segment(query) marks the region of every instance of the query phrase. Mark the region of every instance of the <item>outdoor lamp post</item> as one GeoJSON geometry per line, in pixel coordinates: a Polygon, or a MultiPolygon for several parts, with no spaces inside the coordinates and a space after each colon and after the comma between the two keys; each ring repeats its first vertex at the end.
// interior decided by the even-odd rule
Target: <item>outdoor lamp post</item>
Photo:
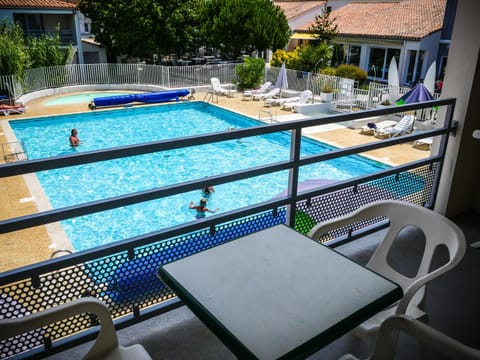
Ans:
{"type": "MultiPolygon", "coordinates": [[[[318,64],[324,59],[321,58],[315,63],[314,68],[314,73],[313,71],[314,76],[316,76],[316,72],[318,64]]],[[[315,101],[315,95],[316,94],[312,93],[312,103],[316,102],[315,101]]],[[[312,91],[314,89],[313,85],[312,87],[312,91]]]]}

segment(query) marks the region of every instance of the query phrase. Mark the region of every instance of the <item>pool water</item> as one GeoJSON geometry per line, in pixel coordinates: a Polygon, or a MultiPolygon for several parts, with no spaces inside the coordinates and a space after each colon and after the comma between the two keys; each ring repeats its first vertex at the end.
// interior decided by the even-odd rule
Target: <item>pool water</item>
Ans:
{"type": "Polygon", "coordinates": [[[121,95],[129,94],[132,92],[120,92],[110,91],[108,92],[96,92],[76,94],[71,95],[67,95],[50,100],[45,103],[46,106],[60,105],[64,105],[82,103],[88,103],[94,98],[121,95]]]}
{"type": "MultiPolygon", "coordinates": [[[[290,133],[281,133],[267,136],[243,138],[240,142],[233,140],[220,143],[174,150],[35,173],[54,209],[215,175],[223,173],[289,159],[290,145],[290,133]]],[[[242,128],[258,126],[260,122],[205,103],[196,102],[96,112],[11,121],[10,124],[17,138],[24,141],[29,159],[34,159],[147,142],[212,132],[221,132],[231,128],[242,128]],[[76,148],[69,147],[68,139],[71,128],[77,128],[82,144],[76,148]]],[[[189,201],[198,202],[202,196],[201,191],[192,191],[166,198],[63,221],[63,226],[75,250],[82,250],[143,234],[167,227],[194,220],[195,211],[188,208],[189,201]]],[[[277,173],[217,186],[209,199],[208,208],[226,211],[268,200],[285,190],[288,182],[288,171],[277,173]]],[[[304,167],[300,169],[300,181],[311,179],[342,180],[379,171],[384,165],[357,156],[343,158],[304,167]]],[[[303,139],[301,151],[303,156],[331,150],[331,147],[309,139],[303,139]]]]}

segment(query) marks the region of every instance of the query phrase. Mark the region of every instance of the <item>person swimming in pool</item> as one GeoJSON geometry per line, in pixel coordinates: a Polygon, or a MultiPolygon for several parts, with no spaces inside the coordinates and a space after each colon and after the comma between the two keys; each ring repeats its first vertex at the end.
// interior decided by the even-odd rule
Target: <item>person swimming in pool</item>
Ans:
{"type": "Polygon", "coordinates": [[[202,195],[206,198],[207,198],[212,194],[216,191],[215,190],[213,186],[207,186],[203,188],[202,189],[202,195]]]}
{"type": "Polygon", "coordinates": [[[81,142],[79,138],[78,137],[78,132],[75,128],[71,130],[71,134],[69,138],[70,145],[73,146],[78,146],[81,142]]]}
{"type": "Polygon", "coordinates": [[[193,209],[197,211],[195,217],[198,219],[207,217],[206,216],[206,212],[214,213],[220,209],[218,208],[214,209],[216,210],[211,210],[207,208],[207,199],[203,198],[199,201],[199,205],[194,205],[194,201],[191,201],[189,205],[189,209],[193,209]]]}

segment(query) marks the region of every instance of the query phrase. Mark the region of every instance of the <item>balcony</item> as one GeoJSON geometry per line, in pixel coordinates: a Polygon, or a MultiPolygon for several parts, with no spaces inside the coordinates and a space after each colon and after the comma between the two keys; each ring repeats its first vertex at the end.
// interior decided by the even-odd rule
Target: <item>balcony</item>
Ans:
{"type": "MultiPolygon", "coordinates": [[[[168,261],[213,246],[236,237],[240,228],[247,233],[279,223],[294,224],[297,229],[296,212],[308,210],[320,218],[331,218],[345,201],[357,208],[364,200],[367,192],[369,201],[375,200],[375,195],[384,196],[384,192],[374,193],[366,184],[376,184],[382,187],[408,186],[408,173],[424,178],[424,188],[407,199],[419,205],[432,206],[435,196],[436,183],[449,134],[455,129],[448,117],[445,125],[432,130],[303,157],[299,153],[300,134],[307,128],[330,123],[340,122],[397,112],[413,111],[434,105],[451,107],[455,100],[445,99],[430,103],[407,105],[401,107],[338,115],[326,118],[292,121],[238,130],[234,132],[216,133],[191,137],[181,140],[166,140],[143,145],[135,145],[103,151],[13,163],[0,166],[2,178],[60,167],[70,166],[151,152],[163,151],[171,149],[284,131],[291,132],[291,160],[266,165],[261,167],[212,176],[209,181],[219,184],[288,169],[292,175],[289,194],[284,197],[210,217],[202,221],[166,229],[95,249],[83,251],[67,256],[2,273],[0,277],[1,286],[6,295],[4,306],[8,310],[18,296],[36,308],[38,303],[53,303],[87,295],[97,296],[107,303],[119,328],[125,327],[126,341],[143,341],[152,355],[164,352],[166,348],[155,349],[162,335],[168,338],[167,349],[179,341],[175,334],[183,336],[193,329],[193,336],[188,335],[189,343],[181,341],[182,346],[172,352],[184,358],[189,357],[207,344],[206,353],[213,354],[220,351],[218,358],[227,358],[228,351],[184,308],[172,292],[155,278],[155,271],[164,256],[168,261]],[[346,155],[361,153],[423,138],[428,135],[437,136],[441,139],[438,149],[428,158],[394,167],[369,175],[335,183],[322,188],[301,192],[297,191],[299,167],[346,155]],[[138,328],[143,334],[148,327],[152,334],[143,339],[136,339],[131,332],[138,328]],[[113,278],[104,275],[115,268],[113,278]],[[188,346],[192,346],[190,355],[184,354],[188,346]],[[200,332],[206,341],[197,342],[202,337],[194,332],[200,332]],[[406,175],[407,183],[401,181],[406,175]]],[[[39,225],[166,196],[203,187],[204,180],[198,179],[189,182],[122,196],[2,221],[0,227],[2,233],[13,232],[39,225]]],[[[72,323],[67,332],[73,334],[66,339],[55,341],[52,349],[46,349],[42,355],[68,348],[80,341],[84,341],[94,334],[88,326],[72,323]]],[[[362,261],[373,246],[369,242],[348,236],[342,248],[362,261]]],[[[55,356],[72,356],[73,349],[55,356]]],[[[51,340],[63,335],[52,330],[51,340]]],[[[412,237],[407,237],[409,245],[416,245],[412,237]]],[[[401,191],[389,196],[404,196],[401,191]]],[[[338,345],[341,353],[343,347],[341,339],[338,345]]],[[[330,243],[334,247],[341,243],[330,243]]]]}
{"type": "MultiPolygon", "coordinates": [[[[156,316],[140,323],[118,331],[120,342],[124,345],[139,343],[145,347],[153,359],[197,359],[220,360],[235,359],[235,357],[187,307],[181,306],[164,314],[156,316]]],[[[477,310],[480,299],[480,291],[478,285],[478,264],[480,260],[480,249],[468,247],[466,254],[459,266],[431,283],[427,288],[426,309],[429,316],[428,321],[430,325],[469,346],[480,348],[480,341],[477,335],[480,328],[480,314],[477,310]]],[[[351,353],[365,358],[367,354],[366,345],[351,335],[347,334],[307,359],[326,360],[338,359],[343,353],[351,353]]],[[[376,242],[381,235],[381,231],[361,241],[341,246],[336,249],[363,264],[375,247],[376,242]]],[[[414,340],[406,336],[401,336],[397,348],[398,360],[424,359],[439,360],[444,359],[433,352],[428,352],[420,357],[420,350],[414,340]]],[[[402,245],[393,256],[392,261],[408,269],[414,260],[418,242],[415,234],[410,232],[401,239],[402,245]]],[[[468,243],[476,242],[480,237],[479,215],[469,212],[452,219],[464,231],[468,243]]],[[[51,360],[77,359],[87,352],[92,343],[87,343],[47,358],[51,360]]],[[[438,254],[437,261],[442,262],[442,254],[438,254]]]]}

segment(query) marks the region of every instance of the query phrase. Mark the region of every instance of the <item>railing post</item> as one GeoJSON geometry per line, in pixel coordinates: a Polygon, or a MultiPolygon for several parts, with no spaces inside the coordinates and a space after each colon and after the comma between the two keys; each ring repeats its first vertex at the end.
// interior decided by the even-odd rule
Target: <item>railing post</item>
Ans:
{"type": "Polygon", "coordinates": [[[294,227],[295,221],[295,213],[298,188],[299,162],[300,158],[301,138],[301,129],[296,128],[292,130],[291,136],[290,159],[292,163],[289,172],[288,195],[290,203],[287,207],[287,225],[294,227]]]}

